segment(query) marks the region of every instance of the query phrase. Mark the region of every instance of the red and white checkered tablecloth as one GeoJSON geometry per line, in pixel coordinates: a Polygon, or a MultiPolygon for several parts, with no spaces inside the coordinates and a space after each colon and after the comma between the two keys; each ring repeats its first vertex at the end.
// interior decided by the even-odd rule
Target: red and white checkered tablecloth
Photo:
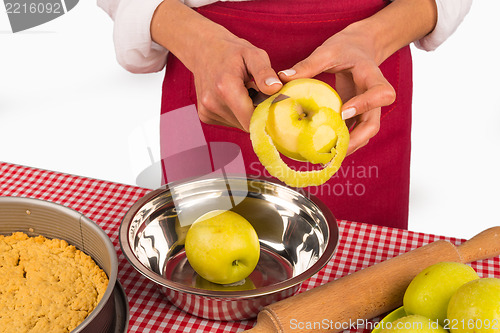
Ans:
{"type": "MultiPolygon", "coordinates": [[[[54,202],[70,207],[82,213],[102,227],[109,236],[114,245],[118,255],[119,265],[118,279],[123,286],[128,297],[130,309],[129,332],[239,332],[253,327],[255,321],[228,322],[212,321],[198,318],[179,310],[166,300],[155,285],[134,270],[121,252],[118,239],[119,226],[123,217],[132,204],[149,191],[142,188],[11,164],[0,162],[0,196],[13,196],[37,198],[54,202]]],[[[439,239],[446,239],[458,245],[464,240],[345,221],[339,221],[340,242],[333,258],[321,271],[303,283],[300,292],[307,290],[356,271],[439,239]]],[[[471,263],[481,277],[500,277],[500,258],[492,259],[471,263]]],[[[352,332],[364,332],[360,328],[352,332]]]]}

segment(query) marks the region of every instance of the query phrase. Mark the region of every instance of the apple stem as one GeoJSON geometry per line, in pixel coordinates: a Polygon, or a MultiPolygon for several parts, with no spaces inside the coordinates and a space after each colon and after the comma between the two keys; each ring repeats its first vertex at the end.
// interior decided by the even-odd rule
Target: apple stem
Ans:
{"type": "Polygon", "coordinates": [[[233,266],[238,266],[238,260],[234,260],[232,263],[233,266]]]}
{"type": "Polygon", "coordinates": [[[303,113],[300,114],[298,119],[299,121],[308,116],[307,115],[307,114],[303,112],[303,113]]]}

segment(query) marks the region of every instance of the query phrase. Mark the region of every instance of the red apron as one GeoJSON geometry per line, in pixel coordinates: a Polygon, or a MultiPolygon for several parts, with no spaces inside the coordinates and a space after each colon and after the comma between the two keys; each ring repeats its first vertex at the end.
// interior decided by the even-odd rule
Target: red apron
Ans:
{"type": "MultiPolygon", "coordinates": [[[[406,229],[408,222],[412,83],[412,65],[409,47],[405,47],[393,55],[380,66],[382,71],[397,93],[396,102],[382,109],[380,132],[364,147],[345,159],[339,171],[326,184],[306,189],[312,194],[318,197],[329,206],[336,218],[406,229]]],[[[306,57],[328,38],[351,23],[372,15],[387,5],[388,1],[380,0],[313,0],[301,1],[279,0],[256,0],[244,2],[219,2],[196,9],[200,14],[225,27],[237,36],[247,40],[257,47],[264,49],[269,54],[273,68],[277,71],[287,69],[306,57]]],[[[176,57],[169,53],[163,87],[162,104],[162,114],[197,102],[193,76],[176,57]]],[[[252,148],[249,134],[234,128],[202,124],[207,142],[234,142],[241,148],[248,174],[269,175],[261,165],[252,148]]],[[[334,75],[323,73],[318,78],[334,86],[334,75]]],[[[300,164],[294,166],[299,169],[300,164]]]]}

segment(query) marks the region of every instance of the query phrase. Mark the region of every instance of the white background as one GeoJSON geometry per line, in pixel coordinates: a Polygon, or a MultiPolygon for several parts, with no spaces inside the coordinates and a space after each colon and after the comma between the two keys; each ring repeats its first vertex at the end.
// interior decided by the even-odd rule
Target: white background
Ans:
{"type": "MultiPolygon", "coordinates": [[[[152,149],[154,159],[158,159],[157,129],[159,118],[162,73],[140,75],[127,73],[115,61],[112,39],[112,21],[95,5],[95,1],[82,0],[74,9],[56,20],[24,32],[12,34],[4,8],[0,4],[0,161],[24,165],[134,185],[138,173],[150,163],[147,146],[152,149]]],[[[467,238],[490,226],[500,225],[498,210],[500,203],[499,149],[500,145],[500,19],[500,0],[476,0],[469,14],[454,35],[436,51],[428,53],[414,49],[414,102],[410,230],[467,238]]]]}

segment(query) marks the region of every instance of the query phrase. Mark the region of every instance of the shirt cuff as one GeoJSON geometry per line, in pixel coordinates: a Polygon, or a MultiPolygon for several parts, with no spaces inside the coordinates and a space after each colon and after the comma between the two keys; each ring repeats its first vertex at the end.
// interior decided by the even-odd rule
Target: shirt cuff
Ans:
{"type": "Polygon", "coordinates": [[[418,48],[426,51],[430,51],[434,50],[453,34],[470,10],[472,4],[472,0],[436,0],[437,12],[437,22],[433,31],[421,39],[414,42],[414,45],[418,48]]]}
{"type": "Polygon", "coordinates": [[[114,27],[113,36],[117,61],[127,70],[134,73],[150,73],[162,70],[165,65],[168,52],[166,49],[152,40],[150,28],[152,18],[156,9],[163,0],[121,0],[116,11],[112,16],[115,22],[114,27]]]}

